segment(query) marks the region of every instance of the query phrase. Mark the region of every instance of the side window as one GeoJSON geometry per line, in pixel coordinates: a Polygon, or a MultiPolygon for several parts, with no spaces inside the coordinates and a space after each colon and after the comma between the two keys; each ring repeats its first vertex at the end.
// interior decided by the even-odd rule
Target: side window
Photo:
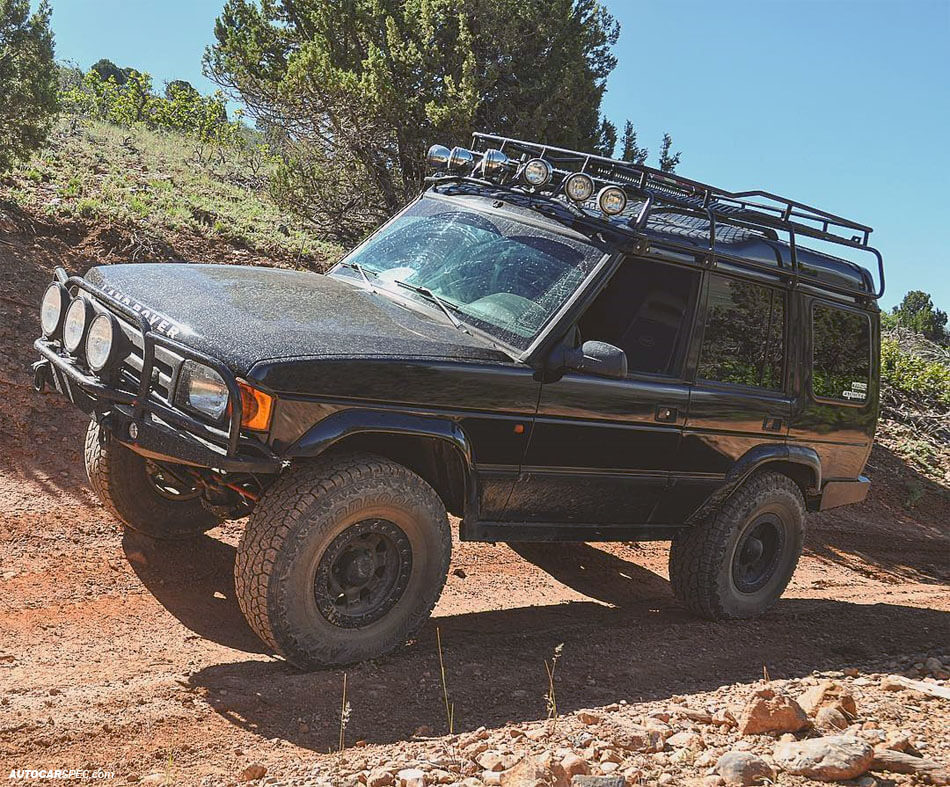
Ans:
{"type": "Polygon", "coordinates": [[[784,385],[784,349],[785,293],[775,288],[716,275],[710,276],[706,320],[698,372],[698,376],[706,380],[760,387],[780,392],[784,385]]]}
{"type": "Polygon", "coordinates": [[[867,400],[870,371],[870,357],[871,343],[869,318],[865,315],[822,304],[815,304],[812,313],[813,347],[813,363],[812,386],[814,396],[863,404],[867,400]]]}
{"type": "Polygon", "coordinates": [[[629,258],[623,262],[610,281],[579,322],[582,340],[598,340],[617,346],[626,353],[629,372],[666,375],[675,375],[688,337],[693,306],[701,273],[679,266],[629,258]]]}

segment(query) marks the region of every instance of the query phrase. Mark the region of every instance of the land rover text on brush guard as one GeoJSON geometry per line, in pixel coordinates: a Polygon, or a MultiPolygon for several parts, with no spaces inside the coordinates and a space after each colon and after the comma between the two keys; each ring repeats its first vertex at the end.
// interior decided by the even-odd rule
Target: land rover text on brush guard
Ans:
{"type": "Polygon", "coordinates": [[[878,416],[879,310],[884,265],[863,225],[764,191],[734,193],[635,164],[493,135],[475,134],[471,148],[432,146],[427,157],[436,171],[419,197],[324,275],[253,267],[162,263],[97,266],[80,278],[60,270],[43,297],[35,385],[53,387],[91,415],[84,454],[90,482],[108,509],[130,529],[161,540],[194,536],[227,519],[249,516],[234,565],[238,600],[251,626],[272,649],[299,667],[342,664],[381,655],[407,641],[427,618],[444,586],[452,542],[447,511],[461,518],[460,538],[471,541],[558,541],[669,540],[672,589],[687,608],[711,619],[759,615],[780,597],[800,557],[805,513],[864,500],[869,483],[862,475],[878,416]],[[872,255],[876,275],[829,252],[872,255]]]}

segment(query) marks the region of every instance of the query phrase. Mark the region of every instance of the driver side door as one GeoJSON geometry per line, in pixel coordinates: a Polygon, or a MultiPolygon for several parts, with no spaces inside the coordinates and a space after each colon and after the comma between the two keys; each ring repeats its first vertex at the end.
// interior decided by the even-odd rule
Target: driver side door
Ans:
{"type": "Polygon", "coordinates": [[[619,347],[627,355],[628,373],[624,379],[608,379],[578,372],[567,372],[559,379],[542,385],[538,410],[519,479],[514,486],[505,515],[511,521],[583,525],[597,538],[599,525],[608,526],[600,535],[609,535],[609,526],[653,523],[657,509],[669,491],[688,406],[690,386],[681,374],[702,274],[696,269],[627,257],[578,323],[582,341],[599,340],[619,347]]]}

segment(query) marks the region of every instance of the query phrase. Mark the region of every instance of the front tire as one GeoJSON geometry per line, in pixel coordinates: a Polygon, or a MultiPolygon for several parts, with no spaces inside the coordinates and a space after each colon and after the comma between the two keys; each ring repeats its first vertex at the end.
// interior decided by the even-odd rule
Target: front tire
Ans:
{"type": "Polygon", "coordinates": [[[117,441],[109,430],[103,428],[92,418],[86,433],[84,456],[87,476],[93,489],[103,504],[125,527],[150,538],[161,540],[192,539],[221,523],[220,519],[203,507],[199,494],[193,491],[179,488],[161,477],[161,469],[117,441]]]}
{"type": "Polygon", "coordinates": [[[801,491],[791,479],[776,472],[763,472],[753,477],[728,499],[720,511],[707,520],[677,534],[671,545],[669,563],[670,579],[675,595],[693,613],[709,619],[733,619],[755,617],[773,606],[785,589],[797,565],[803,545],[805,504],[801,491]]]}
{"type": "Polygon", "coordinates": [[[239,545],[235,567],[237,599],[252,629],[281,656],[302,669],[346,664],[381,656],[404,644],[428,618],[444,587],[451,551],[451,535],[444,505],[432,487],[404,466],[378,456],[360,454],[324,458],[285,473],[259,500],[239,545]]]}

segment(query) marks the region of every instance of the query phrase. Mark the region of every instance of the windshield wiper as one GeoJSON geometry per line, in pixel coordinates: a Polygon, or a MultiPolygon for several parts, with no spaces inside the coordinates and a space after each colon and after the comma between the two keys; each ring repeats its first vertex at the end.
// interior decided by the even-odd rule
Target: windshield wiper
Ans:
{"type": "Polygon", "coordinates": [[[456,328],[464,332],[469,333],[462,323],[456,318],[451,309],[458,309],[454,305],[439,296],[430,289],[426,287],[409,283],[401,280],[394,280],[395,284],[420,294],[439,306],[456,328]]]}
{"type": "MultiPolygon", "coordinates": [[[[372,293],[377,294],[376,288],[372,283],[367,275],[366,271],[360,263],[352,261],[341,261],[336,264],[357,271],[372,293]]],[[[379,275],[374,272],[374,277],[379,275]]]]}

